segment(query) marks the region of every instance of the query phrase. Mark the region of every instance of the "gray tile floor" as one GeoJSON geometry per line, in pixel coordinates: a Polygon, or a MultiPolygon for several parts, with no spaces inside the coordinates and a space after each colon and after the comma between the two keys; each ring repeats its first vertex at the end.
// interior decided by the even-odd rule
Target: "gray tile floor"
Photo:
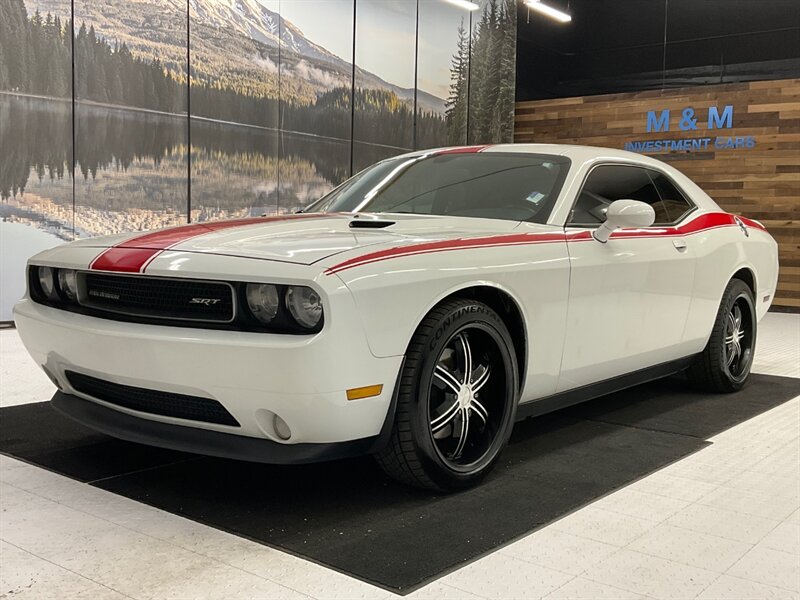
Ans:
{"type": "MultiPolygon", "coordinates": [[[[800,598],[800,397],[715,436],[711,446],[606,497],[411,594],[409,598],[431,599],[542,598],[674,598],[733,599],[800,598]]],[[[296,557],[181,518],[0,455],[0,598],[85,599],[151,598],[395,598],[393,594],[296,557]]],[[[52,385],[25,354],[15,330],[0,331],[0,406],[44,400],[52,394],[52,385]]],[[[754,371],[800,378],[800,315],[770,314],[762,321],[754,371]]]]}

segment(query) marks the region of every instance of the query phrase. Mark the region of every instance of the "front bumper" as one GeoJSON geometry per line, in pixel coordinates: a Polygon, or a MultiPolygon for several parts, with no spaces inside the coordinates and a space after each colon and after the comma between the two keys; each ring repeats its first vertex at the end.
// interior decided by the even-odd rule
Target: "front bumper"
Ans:
{"type": "Polygon", "coordinates": [[[307,460],[321,449],[304,449],[303,445],[327,445],[356,440],[369,440],[379,435],[390,416],[391,399],[403,357],[378,358],[371,354],[349,293],[338,296],[333,318],[318,335],[306,336],[195,329],[126,323],[66,312],[24,299],[15,306],[15,319],[22,341],[36,362],[53,378],[63,395],[84,402],[125,417],[125,428],[119,430],[110,420],[81,417],[88,412],[82,409],[76,418],[90,426],[128,440],[132,431],[148,431],[147,438],[134,440],[175,448],[171,435],[178,435],[185,450],[215,455],[216,441],[204,450],[202,440],[218,439],[206,434],[214,432],[230,437],[254,438],[239,443],[250,448],[254,442],[269,442],[264,462],[280,461],[283,453],[273,447],[299,446],[292,451],[307,460]],[[70,384],[64,372],[72,371],[118,384],[218,400],[241,426],[222,425],[164,416],[123,408],[77,392],[70,384]],[[382,383],[382,394],[368,399],[347,401],[346,389],[382,383]],[[274,415],[278,415],[291,429],[291,437],[285,441],[273,430],[274,415]],[[195,430],[191,437],[186,430],[195,430]]]}
{"type": "Polygon", "coordinates": [[[123,440],[175,450],[232,459],[275,464],[298,464],[345,458],[369,453],[379,448],[383,436],[377,436],[350,441],[332,443],[308,443],[284,444],[266,439],[261,439],[142,419],[63,392],[57,392],[52,399],[52,405],[57,411],[90,428],[123,440]]]}

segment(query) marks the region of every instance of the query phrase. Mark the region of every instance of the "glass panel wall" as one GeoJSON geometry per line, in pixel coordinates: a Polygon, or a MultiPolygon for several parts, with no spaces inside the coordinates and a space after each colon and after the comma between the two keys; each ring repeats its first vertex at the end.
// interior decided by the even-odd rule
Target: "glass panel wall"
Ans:
{"type": "Polygon", "coordinates": [[[25,264],[28,256],[73,238],[72,159],[72,75],[71,12],[69,0],[1,0],[0,5],[0,321],[10,320],[12,306],[25,292],[25,264]]]}
{"type": "Polygon", "coordinates": [[[188,199],[187,43],[188,37],[186,5],[165,0],[75,0],[75,59],[74,74],[75,96],[75,236],[80,237],[152,229],[186,222],[188,199]]]}
{"type": "Polygon", "coordinates": [[[470,11],[442,0],[419,0],[417,68],[416,148],[423,149],[451,145],[461,145],[467,142],[467,98],[469,82],[470,11]]]}
{"type": "Polygon", "coordinates": [[[349,176],[352,103],[354,14],[354,0],[283,0],[281,4],[282,27],[280,68],[281,78],[281,130],[279,174],[279,212],[293,211],[306,206],[349,176]]]}
{"type": "Polygon", "coordinates": [[[190,6],[191,122],[191,221],[200,221],[276,213],[278,203],[278,141],[280,82],[280,0],[242,0],[235,3],[192,2],[190,6]]]}
{"type": "Polygon", "coordinates": [[[402,153],[413,148],[414,139],[413,124],[415,87],[416,23],[417,2],[405,0],[358,0],[356,8],[355,98],[353,133],[353,170],[358,171],[380,159],[402,153]]]}

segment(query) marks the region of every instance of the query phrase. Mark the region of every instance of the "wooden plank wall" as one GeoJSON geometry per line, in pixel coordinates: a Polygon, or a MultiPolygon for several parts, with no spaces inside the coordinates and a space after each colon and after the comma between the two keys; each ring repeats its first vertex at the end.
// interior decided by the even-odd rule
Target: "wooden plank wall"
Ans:
{"type": "Polygon", "coordinates": [[[704,137],[752,136],[755,142],[754,148],[715,149],[712,142],[707,150],[675,151],[648,154],[669,162],[690,177],[726,210],[762,221],[779,243],[781,271],[774,306],[800,310],[800,79],[779,80],[685,88],[676,90],[642,92],[524,102],[516,103],[514,142],[574,143],[623,149],[626,142],[704,137]],[[707,130],[707,108],[716,105],[721,114],[726,105],[733,105],[733,128],[707,130]],[[647,112],[670,109],[672,117],[669,131],[647,133],[647,112]],[[698,120],[697,131],[681,131],[678,126],[682,112],[686,107],[692,107],[698,120]]]}

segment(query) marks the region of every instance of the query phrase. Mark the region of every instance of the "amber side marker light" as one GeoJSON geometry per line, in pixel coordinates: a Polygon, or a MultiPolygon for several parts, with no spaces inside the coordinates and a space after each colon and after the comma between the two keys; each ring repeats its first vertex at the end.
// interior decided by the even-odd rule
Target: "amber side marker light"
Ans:
{"type": "Polygon", "coordinates": [[[357,400],[377,396],[381,394],[383,387],[382,383],[377,385],[374,385],[350,389],[346,390],[347,400],[357,400]]]}

